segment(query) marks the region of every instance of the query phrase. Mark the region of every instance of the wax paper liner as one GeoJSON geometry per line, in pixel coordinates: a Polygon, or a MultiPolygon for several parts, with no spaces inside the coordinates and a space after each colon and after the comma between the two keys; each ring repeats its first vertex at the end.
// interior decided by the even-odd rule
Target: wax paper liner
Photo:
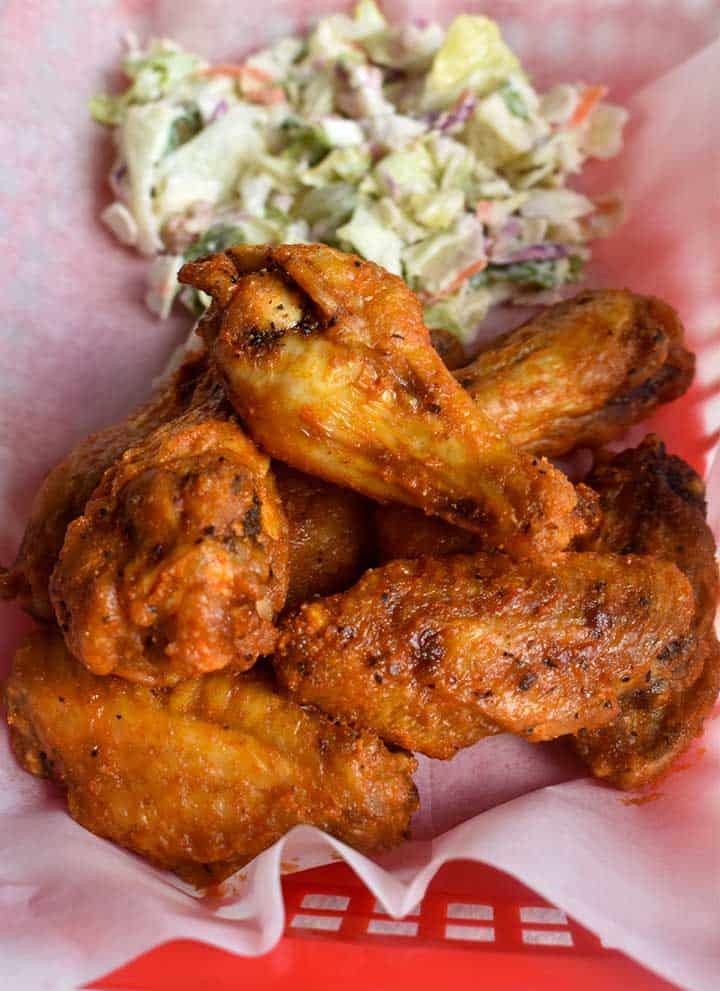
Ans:
{"type": "MultiPolygon", "coordinates": [[[[188,937],[248,955],[269,951],[283,931],[280,871],[344,858],[393,915],[411,910],[443,861],[460,857],[482,860],[517,876],[611,944],[686,988],[715,991],[720,971],[720,723],[711,720],[701,744],[661,786],[657,800],[641,805],[584,776],[581,768],[561,745],[534,746],[505,736],[488,740],[444,763],[422,759],[417,777],[422,803],[412,842],[374,862],[311,827],[298,827],[236,877],[222,897],[198,899],[177,881],[75,825],[55,788],[20,771],[0,737],[0,973],[10,987],[56,991],[91,980],[164,940],[188,937]]],[[[32,493],[45,469],[79,436],[122,415],[140,399],[188,327],[182,315],[158,325],[141,308],[145,262],[115,245],[96,220],[108,197],[103,180],[112,156],[107,137],[86,120],[87,98],[111,79],[122,32],[169,34],[212,57],[234,57],[337,7],[329,2],[157,3],[96,1],[92,3],[8,2],[0,15],[0,163],[3,311],[0,344],[0,559],[9,560],[15,551],[32,493]]],[[[700,362],[692,393],[657,416],[653,423],[675,450],[705,471],[720,427],[720,290],[716,250],[720,164],[720,43],[713,43],[719,14],[713,0],[506,3],[387,5],[396,15],[448,17],[463,8],[498,16],[539,85],[574,79],[611,82],[613,98],[627,100],[633,117],[622,159],[590,170],[581,182],[596,189],[624,188],[629,217],[622,231],[597,248],[589,282],[657,293],[679,307],[700,362]]],[[[29,622],[13,607],[3,608],[0,647],[5,666],[29,622]]],[[[720,532],[720,460],[708,476],[711,524],[720,532]]]]}

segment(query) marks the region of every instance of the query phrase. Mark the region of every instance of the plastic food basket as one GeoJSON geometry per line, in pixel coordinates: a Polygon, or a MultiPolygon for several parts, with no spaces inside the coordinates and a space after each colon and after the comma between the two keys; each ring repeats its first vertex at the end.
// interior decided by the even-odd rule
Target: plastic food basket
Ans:
{"type": "Polygon", "coordinates": [[[283,877],[286,926],[284,937],[273,951],[263,957],[243,958],[192,940],[164,944],[85,987],[121,991],[235,991],[252,988],[267,991],[315,991],[340,986],[345,991],[420,991],[427,990],[474,991],[669,991],[676,987],[635,964],[509,875],[470,861],[457,861],[444,866],[431,883],[421,904],[401,921],[387,916],[369,891],[345,864],[335,864],[283,877]]]}

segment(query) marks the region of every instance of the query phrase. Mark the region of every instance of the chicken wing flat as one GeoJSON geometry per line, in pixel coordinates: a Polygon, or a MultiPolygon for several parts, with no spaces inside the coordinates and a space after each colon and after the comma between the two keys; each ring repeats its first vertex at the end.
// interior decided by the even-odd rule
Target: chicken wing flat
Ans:
{"type": "Polygon", "coordinates": [[[348,588],[355,582],[370,561],[373,539],[370,503],[355,492],[335,486],[297,471],[275,461],[272,468],[280,497],[288,522],[289,564],[289,585],[285,606],[288,610],[314,597],[330,595],[348,588]]]}
{"type": "Polygon", "coordinates": [[[667,455],[663,443],[650,435],[637,449],[627,450],[595,470],[589,480],[600,494],[604,523],[590,543],[593,547],[643,555],[675,563],[688,578],[694,593],[694,614],[691,629],[692,637],[675,645],[671,671],[653,671],[648,682],[628,694],[621,702],[620,715],[607,727],[578,734],[575,747],[596,775],[624,788],[637,788],[649,783],[665,772],[699,732],[720,691],[720,654],[713,626],[719,588],[714,539],[705,521],[704,487],[698,475],[682,459],[667,455]]]}
{"type": "Polygon", "coordinates": [[[683,328],[675,311],[661,300],[617,289],[582,293],[569,301],[555,305],[498,340],[469,365],[453,373],[476,403],[516,447],[537,454],[559,456],[578,446],[598,446],[620,436],[630,426],[648,417],[658,406],[682,395],[693,381],[694,356],[683,347],[683,328]]]}
{"type": "Polygon", "coordinates": [[[276,636],[274,620],[286,601],[288,556],[287,525],[266,455],[261,454],[237,424],[199,407],[150,433],[140,444],[127,450],[105,474],[80,517],[70,524],[51,582],[51,596],[70,651],[95,674],[117,674],[134,681],[160,686],[231,664],[242,670],[273,649],[276,636]]]}
{"type": "Polygon", "coordinates": [[[410,818],[418,803],[411,775],[416,765],[410,755],[391,751],[375,736],[340,725],[277,694],[271,672],[259,665],[249,673],[226,670],[187,681],[162,693],[112,676],[101,678],[88,672],[68,654],[59,636],[50,629],[33,634],[18,651],[5,689],[12,743],[20,763],[33,774],[50,776],[67,788],[70,814],[87,829],[131,849],[201,887],[229,875],[298,824],[307,823],[323,829],[368,854],[398,844],[407,834],[410,818]]]}
{"type": "MultiPolygon", "coordinates": [[[[474,362],[454,373],[476,402],[499,426],[515,446],[539,455],[560,456],[578,446],[596,446],[619,436],[630,426],[650,415],[658,406],[678,397],[689,387],[694,371],[694,356],[683,347],[683,328],[674,310],[662,301],[621,290],[585,292],[566,302],[549,307],[542,314],[494,342],[474,362]]],[[[480,545],[471,534],[398,504],[378,508],[375,518],[381,560],[473,551],[480,545]]]]}
{"type": "Polygon", "coordinates": [[[138,443],[157,427],[173,419],[187,409],[207,370],[206,358],[202,355],[193,355],[181,367],[164,390],[156,397],[123,421],[98,432],[81,442],[57,465],[47,474],[33,503],[27,528],[15,563],[11,569],[0,576],[0,598],[19,598],[26,609],[39,620],[50,620],[55,617],[49,594],[49,582],[64,540],[68,525],[82,513],[87,502],[105,472],[128,447],[138,443]]]}
{"type": "Polygon", "coordinates": [[[569,481],[545,460],[518,453],[451,376],[432,347],[419,302],[402,281],[373,264],[320,245],[244,246],[184,266],[179,279],[213,295],[214,302],[200,326],[230,399],[256,441],[273,456],[297,468],[378,499],[403,502],[482,534],[488,543],[519,556],[563,548],[583,526],[576,512],[577,494],[569,481]]]}
{"type": "Polygon", "coordinates": [[[619,695],[641,684],[659,654],[688,634],[693,612],[693,596],[687,580],[673,564],[659,560],[588,553],[568,553],[551,562],[515,562],[500,554],[396,561],[366,573],[349,592],[305,605],[285,622],[274,661],[280,682],[298,702],[315,704],[325,711],[373,730],[391,743],[442,759],[490,734],[508,731],[543,741],[585,727],[601,726],[617,716],[619,695]]]}

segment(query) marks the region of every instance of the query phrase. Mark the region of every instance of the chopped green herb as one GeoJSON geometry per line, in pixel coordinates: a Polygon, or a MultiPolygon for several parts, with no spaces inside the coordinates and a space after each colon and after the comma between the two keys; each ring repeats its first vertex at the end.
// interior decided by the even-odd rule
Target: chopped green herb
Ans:
{"type": "Polygon", "coordinates": [[[509,80],[502,85],[498,91],[506,106],[510,113],[519,118],[525,120],[530,120],[530,115],[527,106],[520,92],[514,87],[513,82],[509,80]]]}
{"type": "Polygon", "coordinates": [[[320,133],[318,129],[301,121],[296,118],[288,117],[282,123],[280,127],[287,145],[282,152],[283,156],[298,161],[302,159],[311,167],[319,163],[325,156],[329,150],[329,146],[320,133]]]}
{"type": "Polygon", "coordinates": [[[566,282],[576,282],[583,276],[585,261],[580,255],[571,255],[566,258],[519,262],[506,264],[489,264],[486,268],[469,279],[469,285],[475,289],[482,288],[504,281],[539,289],[552,289],[566,282]]]}
{"type": "Polygon", "coordinates": [[[568,281],[573,282],[579,281],[583,277],[585,264],[585,259],[579,255],[571,255],[568,259],[568,281]]]}
{"type": "Polygon", "coordinates": [[[193,241],[186,251],[184,257],[191,261],[219,252],[224,251],[237,244],[244,242],[245,238],[241,229],[234,226],[227,226],[219,224],[214,226],[193,241]]]}
{"type": "Polygon", "coordinates": [[[523,285],[546,289],[555,288],[559,283],[557,264],[557,260],[543,260],[520,262],[505,264],[490,264],[482,271],[471,277],[469,281],[472,288],[481,288],[497,282],[506,281],[523,285]]]}
{"type": "Polygon", "coordinates": [[[165,153],[168,154],[187,142],[201,130],[203,125],[202,117],[198,108],[195,104],[189,104],[185,108],[183,113],[174,120],[171,126],[165,153]]]}

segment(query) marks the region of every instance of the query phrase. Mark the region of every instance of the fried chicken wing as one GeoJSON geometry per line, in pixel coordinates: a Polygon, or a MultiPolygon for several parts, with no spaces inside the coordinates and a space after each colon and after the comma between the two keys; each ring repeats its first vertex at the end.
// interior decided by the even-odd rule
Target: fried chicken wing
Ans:
{"type": "Polygon", "coordinates": [[[440,328],[428,328],[432,345],[441,358],[445,366],[451,370],[461,368],[467,364],[467,359],[463,346],[454,334],[440,328]]]}
{"type": "MultiPolygon", "coordinates": [[[[469,365],[454,373],[481,409],[497,423],[516,447],[538,454],[559,456],[578,446],[595,446],[618,437],[631,425],[650,415],[658,406],[678,397],[689,387],[694,371],[694,356],[683,347],[683,328],[674,310],[660,300],[620,290],[584,292],[574,298],[546,309],[542,314],[495,341],[469,365]]],[[[474,551],[480,544],[470,533],[397,504],[377,508],[375,519],[381,560],[474,551]]]]}
{"type": "Polygon", "coordinates": [[[545,460],[518,453],[451,376],[432,347],[419,302],[403,282],[373,264],[320,245],[245,246],[184,266],[179,279],[213,295],[214,302],[200,326],[230,399],[256,441],[273,456],[298,468],[377,499],[403,502],[482,534],[488,545],[505,548],[515,556],[561,549],[583,528],[572,483],[545,460]]]}
{"type": "MultiPolygon", "coordinates": [[[[380,562],[405,558],[416,558],[425,555],[438,557],[462,553],[470,553],[481,550],[481,541],[479,536],[436,517],[427,516],[418,510],[398,504],[376,505],[374,512],[376,555],[380,562]]],[[[577,486],[578,504],[576,512],[584,521],[583,529],[591,534],[599,524],[600,512],[596,493],[583,483],[577,486]]]]}
{"type": "Polygon", "coordinates": [[[478,535],[455,526],[437,517],[427,516],[420,511],[397,503],[375,506],[373,516],[377,555],[380,562],[402,559],[413,559],[425,556],[443,556],[472,553],[481,549],[481,541],[478,535]]]}
{"type": "Polygon", "coordinates": [[[453,373],[481,409],[519,449],[556,457],[578,446],[597,446],[620,436],[629,426],[648,417],[658,406],[680,396],[689,388],[694,372],[694,356],[683,347],[683,328],[674,309],[657,298],[641,296],[624,290],[605,290],[582,293],[570,300],[547,308],[543,313],[495,341],[469,365],[453,373]]]}
{"type": "Polygon", "coordinates": [[[273,621],[284,605],[287,589],[287,525],[267,459],[232,420],[219,418],[202,406],[155,430],[108,469],[81,516],[70,525],[51,581],[51,597],[70,651],[96,674],[118,674],[131,680],[159,686],[229,665],[244,669],[272,650],[277,636],[273,621]]]}
{"type": "Polygon", "coordinates": [[[164,390],[156,397],[123,421],[101,430],[81,442],[57,465],[47,474],[33,502],[30,517],[16,561],[12,568],[0,576],[0,598],[19,598],[25,608],[38,619],[50,620],[55,617],[49,594],[49,582],[64,540],[68,525],[82,513],[87,502],[105,472],[128,447],[138,443],[157,427],[172,420],[188,408],[206,372],[207,363],[204,355],[192,355],[181,367],[164,390]]]}
{"type": "Polygon", "coordinates": [[[275,461],[272,468],[280,498],[288,520],[289,564],[289,585],[285,606],[286,610],[317,596],[325,596],[344,590],[355,582],[369,562],[373,541],[370,503],[355,492],[335,486],[297,471],[275,461]]]}
{"type": "Polygon", "coordinates": [[[245,674],[228,669],[187,681],[163,693],[114,677],[96,677],[69,656],[59,636],[49,629],[32,635],[18,652],[5,690],[12,743],[20,763],[33,774],[50,776],[66,787],[70,813],[85,828],[131,849],[201,887],[229,875],[299,823],[313,824],[368,854],[398,844],[407,834],[410,818],[418,803],[411,775],[416,765],[410,755],[391,751],[373,735],[336,723],[277,694],[271,672],[260,665],[245,674]]]}
{"type": "Polygon", "coordinates": [[[625,553],[640,554],[674,563],[688,578],[694,593],[693,637],[676,647],[671,670],[653,670],[650,680],[623,698],[619,715],[609,726],[577,735],[576,749],[596,774],[623,788],[638,788],[651,782],[664,772],[699,733],[716,700],[720,686],[720,653],[713,627],[719,586],[714,540],[705,520],[704,486],[695,471],[679,458],[667,455],[663,443],[651,435],[637,448],[626,451],[596,469],[588,481],[600,492],[604,524],[585,545],[625,553]]]}
{"type": "Polygon", "coordinates": [[[641,684],[657,657],[688,634],[693,611],[693,595],[687,580],[671,563],[651,559],[571,552],[551,562],[524,561],[517,563],[500,554],[396,561],[366,573],[351,591],[306,605],[286,620],[274,659],[280,682],[298,702],[317,705],[329,713],[367,727],[394,744],[444,759],[488,734],[509,731],[542,741],[585,727],[601,726],[617,716],[619,695],[641,684]]]}

